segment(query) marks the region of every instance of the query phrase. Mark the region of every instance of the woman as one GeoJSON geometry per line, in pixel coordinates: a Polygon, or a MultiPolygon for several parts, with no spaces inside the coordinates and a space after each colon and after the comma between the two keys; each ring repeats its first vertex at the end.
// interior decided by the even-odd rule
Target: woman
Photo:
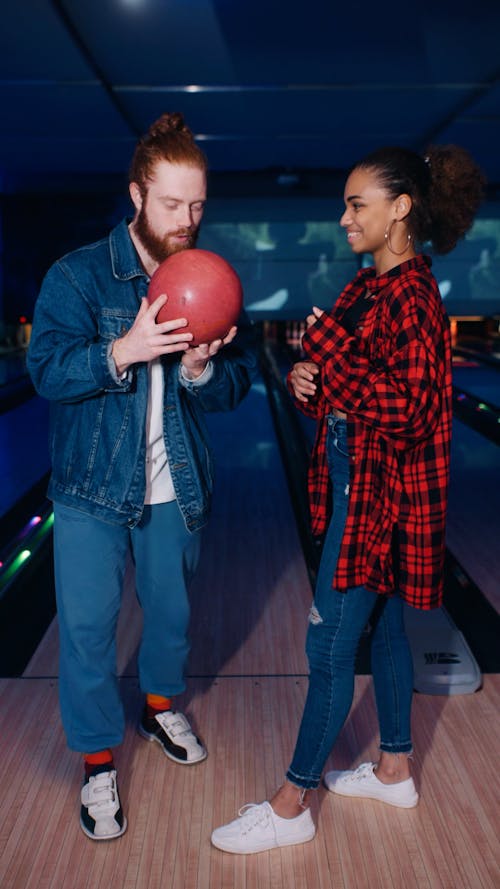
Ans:
{"type": "Polygon", "coordinates": [[[374,266],[360,270],[328,314],[314,307],[302,343],[306,358],[293,366],[287,381],[297,406],[319,422],[310,468],[309,487],[313,532],[326,535],[310,617],[306,648],[310,669],[309,688],[295,752],[285,780],[270,802],[244,807],[236,820],[213,831],[212,844],[226,851],[248,853],[311,840],[316,832],[307,797],[320,783],[323,768],[352,705],[356,650],[367,622],[372,626],[371,659],[380,732],[379,763],[363,763],[355,771],[326,773],[324,783],[333,793],[374,799],[407,809],[418,804],[418,794],[408,766],[412,748],[410,716],[413,687],[413,664],[404,626],[403,603],[425,610],[440,606],[442,599],[445,526],[452,411],[451,351],[449,326],[429,260],[417,247],[429,241],[438,254],[450,251],[471,225],[482,196],[483,177],[465,150],[452,146],[431,148],[425,158],[401,147],[376,150],[353,168],[344,189],[345,211],[340,221],[355,254],[372,253],[374,266]]]}

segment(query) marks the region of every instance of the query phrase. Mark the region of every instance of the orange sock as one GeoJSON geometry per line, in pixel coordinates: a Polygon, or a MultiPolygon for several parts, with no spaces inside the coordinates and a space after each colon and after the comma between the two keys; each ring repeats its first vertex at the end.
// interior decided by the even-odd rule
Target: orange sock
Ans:
{"type": "Polygon", "coordinates": [[[111,764],[109,769],[113,768],[113,755],[110,749],[105,749],[100,751],[88,754],[84,754],[84,765],[85,771],[87,778],[96,766],[111,764]]]}
{"type": "Polygon", "coordinates": [[[146,703],[148,715],[152,716],[156,713],[171,709],[172,702],[170,698],[159,695],[147,693],[146,698],[146,703]]]}

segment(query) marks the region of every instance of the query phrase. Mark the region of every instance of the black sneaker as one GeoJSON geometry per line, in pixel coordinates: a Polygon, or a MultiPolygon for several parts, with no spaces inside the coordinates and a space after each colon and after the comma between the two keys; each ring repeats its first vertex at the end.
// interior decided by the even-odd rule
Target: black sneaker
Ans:
{"type": "Polygon", "coordinates": [[[93,840],[105,840],[117,838],[123,834],[127,827],[127,822],[121,807],[117,788],[116,769],[109,770],[109,764],[96,766],[89,777],[84,779],[84,783],[81,793],[81,803],[80,824],[85,834],[93,840]]]}
{"type": "Polygon", "coordinates": [[[159,712],[152,717],[148,717],[146,707],[138,729],[142,737],[150,741],[156,741],[161,745],[167,757],[180,764],[193,764],[204,760],[207,756],[207,752],[201,742],[194,734],[186,717],[181,712],[169,710],[159,712]]]}

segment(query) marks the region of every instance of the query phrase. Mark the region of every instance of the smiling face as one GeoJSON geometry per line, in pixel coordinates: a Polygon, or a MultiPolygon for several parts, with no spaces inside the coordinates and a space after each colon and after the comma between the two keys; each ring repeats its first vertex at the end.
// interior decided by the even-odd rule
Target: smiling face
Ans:
{"type": "Polygon", "coordinates": [[[195,246],[206,200],[206,175],[204,169],[186,164],[161,161],[156,166],[147,186],[147,190],[143,193],[136,182],[130,184],[130,194],[136,210],[131,227],[131,235],[146,270],[151,274],[161,262],[173,253],[195,246]]]}
{"type": "Polygon", "coordinates": [[[407,230],[404,222],[412,205],[408,195],[401,195],[394,199],[389,197],[385,189],[381,187],[374,170],[361,167],[353,170],[347,180],[344,192],[344,200],[346,208],[340,220],[340,224],[346,230],[348,243],[355,254],[371,253],[378,273],[394,266],[414,253],[412,248],[408,247],[408,254],[396,260],[395,254],[390,251],[386,235],[392,226],[394,230],[393,239],[401,239],[403,246],[407,240],[407,230]]]}

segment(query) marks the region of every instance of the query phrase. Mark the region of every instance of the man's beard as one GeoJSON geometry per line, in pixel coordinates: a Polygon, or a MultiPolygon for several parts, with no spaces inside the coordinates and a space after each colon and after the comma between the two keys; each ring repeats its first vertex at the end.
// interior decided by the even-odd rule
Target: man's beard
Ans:
{"type": "Polygon", "coordinates": [[[142,245],[152,259],[157,263],[161,263],[171,255],[196,246],[199,232],[199,227],[194,230],[190,230],[183,228],[162,236],[157,235],[152,229],[143,204],[134,224],[134,230],[142,245]],[[176,236],[185,236],[188,240],[183,243],[176,243],[171,239],[176,236]]]}

